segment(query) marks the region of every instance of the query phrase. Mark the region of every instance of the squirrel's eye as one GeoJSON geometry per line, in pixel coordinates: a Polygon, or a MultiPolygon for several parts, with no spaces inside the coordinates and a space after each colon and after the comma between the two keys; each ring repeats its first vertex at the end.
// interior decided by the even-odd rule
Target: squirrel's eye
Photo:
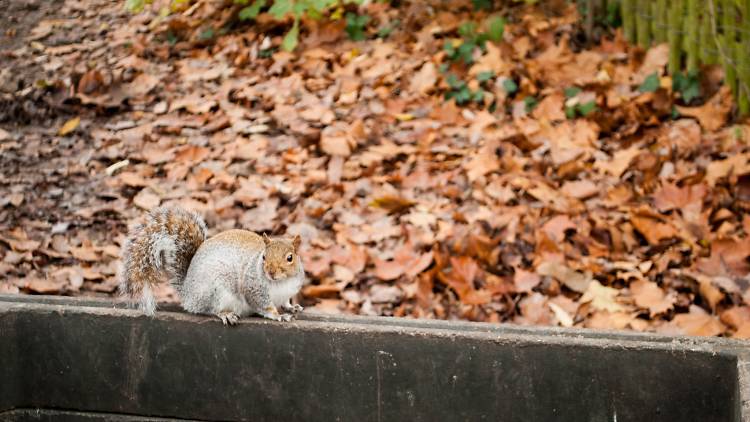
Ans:
{"type": "Polygon", "coordinates": [[[265,261],[265,254],[262,255],[262,260],[265,261]]]}
{"type": "Polygon", "coordinates": [[[293,256],[292,254],[288,254],[286,258],[287,262],[290,262],[290,264],[293,260],[293,256]]]}

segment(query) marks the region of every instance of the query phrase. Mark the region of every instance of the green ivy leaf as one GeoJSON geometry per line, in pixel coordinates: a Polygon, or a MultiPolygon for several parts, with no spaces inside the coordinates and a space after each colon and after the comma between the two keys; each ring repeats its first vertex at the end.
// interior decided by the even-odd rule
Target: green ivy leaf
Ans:
{"type": "Polygon", "coordinates": [[[591,101],[584,104],[579,104],[577,107],[579,113],[583,116],[587,116],[588,114],[597,110],[596,102],[595,101],[591,101]]]}
{"type": "Polygon", "coordinates": [[[133,13],[138,13],[142,11],[145,6],[146,2],[145,0],[126,0],[125,5],[125,9],[130,12],[133,13]]]}
{"type": "Polygon", "coordinates": [[[455,48],[450,40],[446,40],[444,44],[443,49],[450,60],[455,60],[456,52],[455,48]]]}
{"type": "Polygon", "coordinates": [[[268,12],[276,19],[280,19],[292,11],[293,4],[293,0],[275,0],[273,5],[268,12]]]}
{"type": "Polygon", "coordinates": [[[477,81],[481,83],[486,82],[490,80],[494,77],[494,73],[491,71],[485,71],[477,74],[477,78],[476,76],[477,81]]]}
{"type": "Polygon", "coordinates": [[[472,2],[474,10],[488,10],[492,8],[492,0],[472,0],[472,2]]]}
{"type": "Polygon", "coordinates": [[[457,90],[461,88],[465,85],[465,82],[461,81],[457,76],[451,73],[447,75],[446,80],[448,84],[452,89],[457,90]]]}
{"type": "Polygon", "coordinates": [[[502,85],[504,90],[509,94],[513,94],[518,91],[518,87],[514,80],[509,78],[505,78],[507,79],[504,79],[502,85]]]}
{"type": "Polygon", "coordinates": [[[209,27],[201,32],[198,37],[200,41],[205,41],[209,40],[213,38],[215,34],[213,28],[209,27]]]}
{"type": "Polygon", "coordinates": [[[456,58],[462,60],[466,65],[472,64],[474,60],[473,57],[473,53],[476,46],[473,42],[463,42],[458,48],[456,58]]]}
{"type": "Polygon", "coordinates": [[[654,73],[650,74],[639,87],[638,90],[643,93],[648,92],[654,92],[658,89],[660,85],[660,81],[658,73],[654,72],[654,73]]]}
{"type": "Polygon", "coordinates": [[[576,108],[575,106],[571,107],[570,106],[566,106],[565,109],[565,114],[566,118],[570,119],[574,119],[576,116],[576,108]]]}
{"type": "Polygon", "coordinates": [[[466,22],[461,24],[458,28],[458,34],[464,38],[470,39],[476,37],[476,23],[472,22],[466,22]]]}
{"type": "Polygon", "coordinates": [[[673,91],[679,92],[686,103],[690,103],[694,99],[700,97],[701,92],[699,75],[697,71],[692,71],[685,73],[676,73],[673,78],[673,91]]]}
{"type": "Polygon", "coordinates": [[[298,43],[299,29],[299,19],[295,19],[294,23],[292,27],[283,38],[281,46],[283,50],[288,51],[293,51],[296,47],[298,43]]]}
{"type": "Polygon", "coordinates": [[[381,38],[387,38],[393,31],[400,22],[399,20],[394,20],[393,22],[378,29],[377,37],[381,38]]]}
{"type": "Polygon", "coordinates": [[[567,99],[572,98],[578,95],[582,91],[580,88],[573,86],[575,87],[568,87],[564,89],[564,94],[567,99]]]}
{"type": "Polygon", "coordinates": [[[535,98],[531,96],[524,97],[524,101],[525,107],[527,113],[531,112],[537,105],[539,101],[535,98]]]}
{"type": "Polygon", "coordinates": [[[261,8],[266,5],[266,0],[255,0],[253,4],[244,8],[240,10],[239,15],[238,14],[240,20],[246,20],[253,19],[257,17],[259,13],[261,8]]]}
{"type": "Polygon", "coordinates": [[[365,28],[370,19],[369,15],[357,15],[351,12],[346,14],[346,25],[345,30],[349,36],[349,38],[355,41],[361,41],[366,39],[365,28]]]}
{"type": "Polygon", "coordinates": [[[487,37],[494,42],[500,42],[503,38],[505,24],[505,20],[500,17],[493,17],[489,21],[487,29],[487,37]]]}

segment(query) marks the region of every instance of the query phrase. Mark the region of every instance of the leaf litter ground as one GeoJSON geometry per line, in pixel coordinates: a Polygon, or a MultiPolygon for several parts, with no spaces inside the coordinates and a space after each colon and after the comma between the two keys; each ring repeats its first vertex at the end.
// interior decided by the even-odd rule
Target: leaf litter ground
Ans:
{"type": "MultiPolygon", "coordinates": [[[[579,16],[574,8],[535,8],[520,6],[507,10],[504,38],[451,60],[452,48],[466,42],[458,30],[465,21],[487,22],[487,13],[472,11],[470,2],[453,2],[449,11],[436,2],[406,2],[396,8],[373,3],[360,11],[371,17],[362,42],[349,41],[343,21],[305,21],[297,50],[291,54],[278,49],[285,27],[261,15],[257,22],[219,34],[207,33],[206,26],[233,23],[233,9],[202,0],[186,11],[159,21],[154,13],[128,15],[118,2],[64,0],[54,6],[42,1],[0,0],[9,12],[3,16],[0,79],[0,292],[78,295],[115,295],[119,249],[128,227],[154,206],[175,204],[202,212],[213,233],[236,227],[278,234],[299,234],[305,239],[303,256],[310,281],[300,296],[304,305],[326,312],[621,329],[692,335],[750,336],[750,218],[746,214],[750,201],[749,126],[731,121],[732,100],[716,68],[705,68],[700,79],[702,98],[686,104],[664,73],[668,52],[664,45],[645,51],[626,44],[616,32],[589,48],[580,44],[579,16]]],[[[166,286],[158,291],[162,300],[177,299],[166,286]]]]}

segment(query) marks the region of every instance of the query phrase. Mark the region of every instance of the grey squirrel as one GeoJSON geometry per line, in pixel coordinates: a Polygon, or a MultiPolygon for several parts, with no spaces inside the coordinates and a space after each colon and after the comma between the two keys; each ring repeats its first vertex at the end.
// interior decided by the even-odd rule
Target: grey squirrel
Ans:
{"type": "Polygon", "coordinates": [[[207,239],[206,223],[198,214],[179,208],[160,207],[149,212],[145,222],[132,230],[122,248],[123,264],[119,289],[132,301],[139,301],[142,312],[151,316],[155,315],[156,304],[153,292],[154,285],[166,277],[178,292],[184,309],[192,313],[217,315],[225,325],[235,325],[241,317],[254,314],[277,321],[289,321],[294,313],[302,311],[301,305],[291,305],[290,300],[300,289],[304,281],[304,268],[298,252],[301,241],[299,235],[290,240],[259,235],[245,230],[228,230],[207,239]],[[279,313],[278,308],[289,313],[279,313]]]}

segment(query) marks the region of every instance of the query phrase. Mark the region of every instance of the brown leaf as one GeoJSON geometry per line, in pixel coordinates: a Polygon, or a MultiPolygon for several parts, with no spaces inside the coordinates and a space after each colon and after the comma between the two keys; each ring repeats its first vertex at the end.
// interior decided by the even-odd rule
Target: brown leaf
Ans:
{"type": "Polygon", "coordinates": [[[697,206],[699,211],[701,204],[707,193],[707,187],[701,184],[685,186],[681,188],[674,184],[666,184],[659,190],[654,193],[654,205],[659,211],[664,212],[675,209],[681,209],[688,206],[697,206]]]}
{"type": "Polygon", "coordinates": [[[144,187],[148,185],[148,183],[146,179],[140,175],[136,173],[132,172],[125,172],[119,174],[118,178],[122,181],[122,183],[128,186],[135,187],[144,187]]]}
{"type": "Polygon", "coordinates": [[[695,305],[690,305],[689,312],[676,315],[670,323],[670,325],[679,329],[681,333],[689,335],[702,336],[715,336],[725,332],[726,328],[719,320],[709,314],[701,308],[695,305]]]}
{"type": "Polygon", "coordinates": [[[318,312],[326,314],[341,314],[341,301],[337,299],[323,299],[314,305],[305,309],[310,310],[314,312],[318,312]]]}
{"type": "Polygon", "coordinates": [[[466,170],[466,174],[470,181],[474,181],[487,174],[496,171],[500,168],[500,163],[494,151],[484,151],[483,153],[472,155],[468,161],[464,163],[464,167],[466,170]]]}
{"type": "Polygon", "coordinates": [[[518,305],[521,315],[522,316],[514,318],[514,322],[525,325],[552,325],[553,321],[550,309],[547,305],[547,297],[538,292],[534,292],[521,300],[518,305]]]}
{"type": "Polygon", "coordinates": [[[750,339],[750,322],[744,322],[737,330],[732,336],[732,338],[741,339],[750,339]]]}
{"type": "Polygon", "coordinates": [[[613,313],[625,310],[623,306],[615,300],[619,294],[619,290],[609,287],[604,286],[594,279],[589,285],[580,300],[580,303],[585,303],[589,302],[594,309],[613,313]]]}
{"type": "Polygon", "coordinates": [[[410,82],[409,90],[421,94],[425,94],[435,89],[437,80],[437,70],[435,65],[431,62],[426,62],[417,73],[415,73],[410,82]]]}
{"type": "Polygon", "coordinates": [[[676,295],[673,293],[667,294],[655,283],[645,280],[637,280],[630,283],[630,290],[637,306],[641,308],[648,309],[651,317],[664,313],[671,309],[676,301],[676,295]]]}
{"type": "Polygon", "coordinates": [[[672,225],[650,215],[642,214],[635,214],[630,217],[631,222],[636,229],[645,237],[649,244],[654,245],[658,245],[663,240],[677,237],[679,233],[672,225]]]}
{"type": "Polygon", "coordinates": [[[586,328],[599,329],[616,329],[620,330],[625,328],[632,324],[635,319],[633,315],[623,312],[596,311],[586,320],[584,325],[586,328]]]}
{"type": "Polygon", "coordinates": [[[566,181],[563,185],[561,189],[564,194],[572,198],[581,199],[586,199],[597,195],[600,191],[600,187],[589,180],[582,180],[578,181],[566,181]]]}
{"type": "Polygon", "coordinates": [[[393,213],[397,213],[405,211],[417,203],[413,201],[408,199],[401,196],[395,195],[382,195],[384,196],[375,197],[370,204],[371,206],[381,208],[393,213]]]}
{"type": "Polygon", "coordinates": [[[560,306],[553,302],[548,302],[548,305],[554,314],[561,326],[566,327],[572,327],[574,322],[573,317],[566,311],[560,306]]]}
{"type": "Polygon", "coordinates": [[[576,292],[582,293],[587,291],[592,280],[590,276],[574,270],[561,263],[555,262],[542,262],[536,269],[536,273],[540,275],[553,277],[562,283],[570,289],[576,292]]]}
{"type": "Polygon", "coordinates": [[[482,270],[480,268],[476,261],[469,257],[463,256],[459,257],[450,257],[451,268],[451,272],[447,274],[443,273],[439,273],[442,281],[452,288],[458,295],[462,303],[470,305],[480,305],[488,303],[491,299],[491,293],[485,290],[477,290],[474,285],[475,280],[482,270]]]}
{"type": "Polygon", "coordinates": [[[137,206],[145,210],[150,210],[159,206],[161,202],[161,198],[156,194],[149,188],[143,188],[133,199],[133,203],[137,206]]]}
{"type": "Polygon", "coordinates": [[[532,111],[532,115],[535,119],[551,121],[564,121],[566,118],[563,108],[564,108],[565,97],[560,93],[555,93],[544,98],[532,111]]]}
{"type": "Polygon", "coordinates": [[[718,160],[710,162],[707,167],[705,179],[710,187],[714,187],[718,180],[722,179],[731,175],[738,175],[746,173],[750,170],[750,154],[734,154],[724,160],[718,160]]]}
{"type": "Polygon", "coordinates": [[[81,247],[73,247],[70,251],[73,257],[81,261],[91,261],[89,262],[97,261],[100,259],[94,248],[90,247],[83,246],[81,247]]]}
{"type": "Polygon", "coordinates": [[[315,298],[328,298],[337,297],[343,286],[336,284],[322,284],[320,285],[308,285],[303,287],[302,291],[302,295],[306,297],[315,298]]]}
{"type": "Polygon", "coordinates": [[[669,46],[667,43],[663,43],[653,46],[648,50],[644,59],[643,63],[634,77],[634,84],[641,84],[650,75],[656,72],[660,76],[669,60],[669,46]]]}
{"type": "Polygon", "coordinates": [[[104,80],[102,74],[97,70],[93,69],[84,74],[80,80],[78,84],[77,91],[86,94],[91,94],[98,89],[104,85],[104,80]]]}
{"type": "Polygon", "coordinates": [[[0,236],[0,241],[1,241],[9,245],[13,250],[18,251],[33,251],[39,248],[41,242],[24,238],[25,239],[16,239],[0,236]]]}
{"type": "Polygon", "coordinates": [[[561,244],[565,239],[567,230],[575,230],[578,226],[566,215],[557,215],[549,220],[542,226],[542,230],[554,241],[561,244]]]}
{"type": "Polygon", "coordinates": [[[32,277],[29,277],[23,281],[20,287],[41,294],[56,294],[62,291],[67,283],[67,280],[57,281],[32,277]]]}
{"type": "Polygon", "coordinates": [[[735,329],[738,329],[744,325],[750,322],[750,307],[744,306],[737,306],[726,310],[720,314],[720,320],[727,325],[735,329]]]}
{"type": "Polygon", "coordinates": [[[158,77],[144,73],[141,73],[131,82],[123,86],[122,90],[126,97],[141,97],[147,94],[158,85],[160,81],[158,77]]]}
{"type": "Polygon", "coordinates": [[[712,98],[703,105],[698,107],[689,107],[675,106],[682,115],[693,117],[697,119],[702,127],[707,131],[715,131],[721,128],[726,124],[729,113],[731,111],[732,103],[731,93],[728,86],[724,85],[712,98]]]}
{"type": "Polygon", "coordinates": [[[702,258],[697,261],[697,266],[700,271],[706,274],[714,276],[722,276],[726,275],[735,276],[746,276],[750,271],[750,262],[747,261],[750,256],[750,237],[742,240],[722,239],[714,240],[711,244],[711,254],[708,259],[702,258]]]}
{"type": "Polygon", "coordinates": [[[720,289],[713,285],[711,281],[707,279],[701,279],[699,283],[699,289],[700,295],[704,298],[711,308],[712,310],[716,310],[716,305],[723,299],[725,295],[720,289]]]}
{"type": "Polygon", "coordinates": [[[320,148],[326,154],[334,156],[347,157],[351,155],[356,143],[353,137],[352,130],[348,125],[334,125],[326,126],[321,133],[320,140],[320,148]]]}
{"type": "Polygon", "coordinates": [[[389,286],[380,284],[376,284],[371,287],[370,292],[370,300],[374,303],[396,303],[400,302],[403,296],[403,291],[397,286],[389,286]]]}
{"type": "Polygon", "coordinates": [[[346,248],[339,245],[334,246],[330,252],[329,256],[330,256],[332,262],[346,267],[354,273],[355,275],[361,273],[365,268],[367,261],[367,253],[365,248],[352,244],[348,244],[346,248]]]}
{"type": "Polygon", "coordinates": [[[174,157],[175,161],[190,163],[194,163],[203,161],[210,154],[210,150],[208,148],[192,145],[188,145],[180,150],[174,157]]]}
{"type": "Polygon", "coordinates": [[[611,160],[607,161],[597,160],[594,167],[606,172],[607,172],[618,178],[629,168],[633,159],[641,153],[640,148],[636,145],[634,145],[629,148],[624,150],[620,150],[615,153],[611,160]]]}
{"type": "Polygon", "coordinates": [[[529,292],[541,282],[541,279],[538,274],[531,272],[518,268],[516,268],[513,280],[515,286],[515,290],[520,293],[525,292],[529,292]]]}

